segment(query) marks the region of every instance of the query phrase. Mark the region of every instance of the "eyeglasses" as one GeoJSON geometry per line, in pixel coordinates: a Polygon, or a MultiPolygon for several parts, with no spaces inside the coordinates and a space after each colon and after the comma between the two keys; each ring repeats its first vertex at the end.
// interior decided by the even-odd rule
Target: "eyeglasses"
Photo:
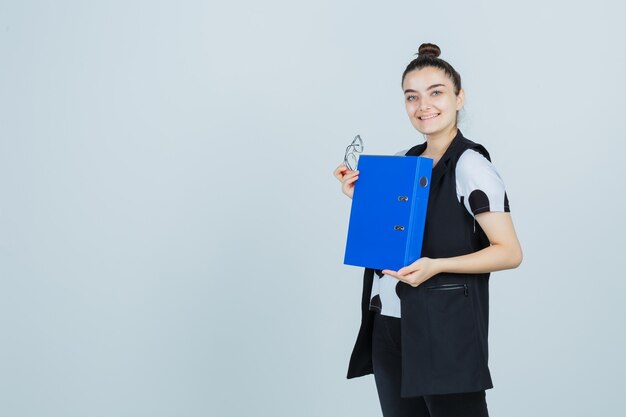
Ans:
{"type": "Polygon", "coordinates": [[[344,161],[347,167],[351,170],[355,170],[357,166],[358,160],[358,154],[362,153],[364,148],[362,139],[361,139],[360,135],[356,135],[351,144],[347,147],[345,152],[344,161]]]}

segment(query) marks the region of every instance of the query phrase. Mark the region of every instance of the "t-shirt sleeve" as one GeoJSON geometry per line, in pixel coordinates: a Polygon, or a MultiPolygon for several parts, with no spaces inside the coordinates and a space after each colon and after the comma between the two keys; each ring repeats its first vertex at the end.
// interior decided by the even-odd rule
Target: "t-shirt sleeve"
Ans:
{"type": "Polygon", "coordinates": [[[484,156],[475,150],[469,149],[462,154],[457,163],[456,170],[456,177],[457,197],[464,205],[471,215],[492,211],[501,212],[510,212],[509,203],[504,184],[502,179],[491,162],[484,156]]]}

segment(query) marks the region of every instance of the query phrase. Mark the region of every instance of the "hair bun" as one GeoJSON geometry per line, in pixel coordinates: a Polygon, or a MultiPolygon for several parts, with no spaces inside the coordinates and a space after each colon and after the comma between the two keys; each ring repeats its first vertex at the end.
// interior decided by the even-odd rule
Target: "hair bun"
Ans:
{"type": "Polygon", "coordinates": [[[425,56],[427,55],[436,58],[440,56],[441,52],[440,48],[436,45],[431,43],[424,43],[422,44],[421,44],[418,50],[418,55],[421,56],[425,56]]]}

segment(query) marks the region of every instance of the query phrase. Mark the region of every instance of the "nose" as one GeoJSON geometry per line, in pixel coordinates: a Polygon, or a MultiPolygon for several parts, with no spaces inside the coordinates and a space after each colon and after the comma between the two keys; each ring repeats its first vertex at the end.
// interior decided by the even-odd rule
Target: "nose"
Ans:
{"type": "Polygon", "coordinates": [[[425,111],[431,108],[431,106],[427,100],[425,99],[423,99],[420,104],[420,111],[425,111]]]}

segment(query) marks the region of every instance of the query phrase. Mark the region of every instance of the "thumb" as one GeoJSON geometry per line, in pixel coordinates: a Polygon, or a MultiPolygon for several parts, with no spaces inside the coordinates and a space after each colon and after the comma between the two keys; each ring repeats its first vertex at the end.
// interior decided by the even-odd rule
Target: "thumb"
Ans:
{"type": "Polygon", "coordinates": [[[414,267],[413,267],[410,265],[409,265],[399,269],[398,272],[401,275],[406,275],[415,271],[419,269],[414,267]]]}

